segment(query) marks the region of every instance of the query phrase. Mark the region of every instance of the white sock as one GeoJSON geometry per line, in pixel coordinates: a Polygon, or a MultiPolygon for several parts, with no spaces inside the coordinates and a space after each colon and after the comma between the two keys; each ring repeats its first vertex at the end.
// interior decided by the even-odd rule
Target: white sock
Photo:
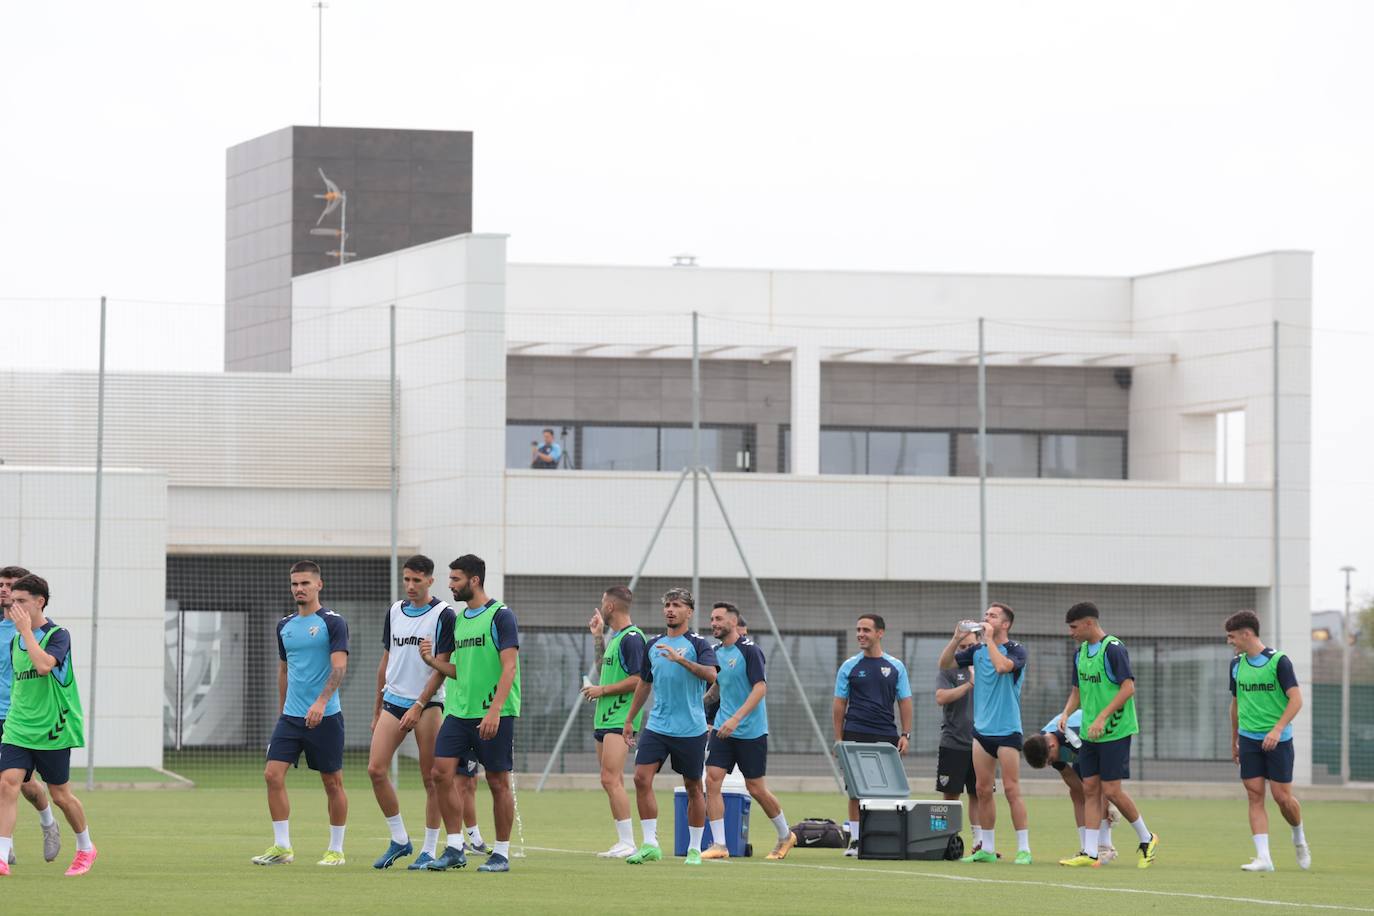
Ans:
{"type": "Polygon", "coordinates": [[[775,817],[770,819],[778,833],[778,840],[785,840],[790,832],[790,827],[787,821],[784,813],[780,810],[779,814],[775,817]]]}
{"type": "Polygon", "coordinates": [[[346,825],[330,825],[330,840],[328,849],[331,851],[342,853],[343,849],[344,837],[346,825]]]}
{"type": "Polygon", "coordinates": [[[1099,825],[1099,836],[1098,845],[1105,847],[1113,847],[1111,823],[1109,819],[1104,818],[1099,825]]]}
{"type": "Polygon", "coordinates": [[[1267,834],[1256,834],[1252,836],[1256,850],[1256,855],[1258,859],[1265,861],[1271,861],[1269,845],[1269,838],[1267,834]]]}
{"type": "MultiPolygon", "coordinates": [[[[689,851],[692,850],[700,851],[701,847],[702,838],[704,830],[704,826],[693,826],[689,825],[689,851]]],[[[722,832],[723,830],[723,820],[722,822],[722,832]]]]}
{"type": "Polygon", "coordinates": [[[425,832],[425,837],[421,852],[427,853],[432,857],[437,854],[437,845],[441,832],[441,828],[434,828],[426,827],[425,832]]]}
{"type": "Polygon", "coordinates": [[[1018,852],[1023,851],[1029,851],[1028,829],[1019,829],[1015,831],[1017,843],[1018,852]]]}
{"type": "Polygon", "coordinates": [[[463,835],[460,833],[457,834],[451,833],[446,834],[446,848],[453,848],[458,850],[462,850],[464,845],[463,835]]]}
{"type": "Polygon", "coordinates": [[[493,855],[499,855],[509,859],[510,844],[509,840],[505,841],[496,840],[492,845],[493,855]]]}
{"type": "Polygon", "coordinates": [[[1144,822],[1143,815],[1129,825],[1134,828],[1140,843],[1145,843],[1149,842],[1151,835],[1144,822]]]}
{"type": "Polygon", "coordinates": [[[1082,849],[1090,856],[1097,857],[1100,843],[1099,836],[1099,830],[1090,828],[1081,828],[1084,836],[1082,849]]]}
{"type": "Polygon", "coordinates": [[[289,830],[289,820],[272,821],[274,841],[274,845],[286,849],[291,849],[291,844],[289,830]]]}
{"type": "Polygon", "coordinates": [[[390,831],[392,841],[398,844],[405,844],[408,840],[408,835],[404,826],[402,815],[398,813],[397,815],[385,818],[388,827],[390,831]]]}
{"type": "Polygon", "coordinates": [[[1295,846],[1304,845],[1306,844],[1304,829],[1303,825],[1300,823],[1292,828],[1292,838],[1295,846]]]}
{"type": "Polygon", "coordinates": [[[719,819],[711,819],[710,824],[713,844],[725,844],[725,821],[723,817],[719,819]]]}
{"type": "Polygon", "coordinates": [[[89,829],[80,832],[75,835],[76,846],[78,851],[92,851],[94,847],[90,837],[89,829]]]}
{"type": "Polygon", "coordinates": [[[971,825],[972,837],[974,847],[979,846],[983,841],[983,831],[981,826],[975,824],[971,825]]]}
{"type": "Polygon", "coordinates": [[[480,827],[477,825],[465,828],[465,833],[468,843],[474,847],[482,845],[482,838],[480,832],[480,827]]]}
{"type": "Polygon", "coordinates": [[[853,842],[857,842],[859,835],[859,821],[849,821],[848,823],[851,843],[853,842]]]}
{"type": "Polygon", "coordinates": [[[641,817],[641,828],[644,844],[658,846],[657,833],[657,818],[645,819],[641,817]]]}
{"type": "Polygon", "coordinates": [[[0,861],[8,862],[8,859],[13,847],[13,842],[12,837],[0,837],[0,861]]]}
{"type": "Polygon", "coordinates": [[[1077,828],[1079,839],[1080,849],[1086,851],[1088,850],[1086,834],[1088,830],[1084,827],[1081,826],[1077,828]]]}
{"type": "Polygon", "coordinates": [[[983,852],[995,855],[996,850],[995,845],[995,828],[984,828],[982,834],[983,852]]]}
{"type": "Polygon", "coordinates": [[[615,821],[615,824],[619,843],[626,846],[633,846],[633,836],[632,819],[629,818],[615,821]]]}
{"type": "Polygon", "coordinates": [[[40,822],[43,827],[51,827],[55,822],[55,818],[50,804],[38,812],[40,822]]]}

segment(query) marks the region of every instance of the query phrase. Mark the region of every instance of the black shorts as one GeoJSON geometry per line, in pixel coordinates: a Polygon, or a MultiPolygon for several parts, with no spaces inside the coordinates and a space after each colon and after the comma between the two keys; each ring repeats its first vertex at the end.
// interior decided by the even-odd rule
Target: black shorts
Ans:
{"type": "Polygon", "coordinates": [[[635,765],[656,765],[660,770],[665,760],[669,761],[673,770],[689,779],[700,780],[704,774],[706,747],[706,733],[696,736],[668,736],[646,729],[640,733],[635,760],[635,765]]]}
{"type": "MultiPolygon", "coordinates": [[[[398,720],[402,719],[406,712],[408,712],[410,707],[406,707],[383,700],[382,705],[382,709],[393,716],[398,720]]],[[[436,708],[443,709],[444,703],[440,701],[430,701],[423,706],[422,714],[432,708],[436,708]]]]}
{"type": "Polygon", "coordinates": [[[954,748],[941,745],[938,749],[936,782],[935,787],[937,792],[956,795],[963,793],[971,795],[976,794],[976,781],[971,748],[954,748]]]}
{"type": "Polygon", "coordinates": [[[308,767],[322,773],[332,773],[340,771],[343,765],[344,727],[342,713],[336,713],[322,718],[319,724],[313,729],[307,727],[304,718],[282,715],[275,726],[266,754],[266,760],[286,762],[298,767],[300,755],[304,753],[308,767]]]}
{"type": "Polygon", "coordinates": [[[1023,733],[1015,733],[999,736],[986,736],[974,731],[973,738],[988,754],[994,758],[998,756],[998,749],[1002,747],[1011,747],[1019,752],[1023,746],[1023,733]]]}
{"type": "Polygon", "coordinates": [[[1108,782],[1130,779],[1129,769],[1131,746],[1131,735],[1121,738],[1106,742],[1095,742],[1084,739],[1078,753],[1076,769],[1081,779],[1096,777],[1108,782]]]}
{"type": "Polygon", "coordinates": [[[623,728],[599,728],[594,730],[594,740],[598,743],[602,743],[607,735],[623,735],[623,728]]]}
{"type": "Polygon", "coordinates": [[[459,775],[476,776],[475,760],[489,772],[509,772],[513,770],[514,716],[500,716],[497,734],[490,740],[481,739],[479,732],[480,718],[460,718],[450,715],[445,717],[435,742],[435,758],[457,758],[459,765],[459,775]]]}
{"type": "Polygon", "coordinates": [[[895,747],[898,746],[899,739],[897,735],[884,735],[846,730],[842,732],[842,740],[847,742],[870,743],[886,743],[895,747]]]}
{"type": "Polygon", "coordinates": [[[751,779],[761,778],[766,775],[767,753],[767,734],[751,739],[741,739],[732,737],[722,738],[712,731],[710,738],[706,764],[710,767],[718,767],[728,772],[737,765],[744,778],[751,779]]]}
{"type": "Polygon", "coordinates": [[[46,784],[59,786],[66,784],[70,778],[70,748],[54,750],[36,750],[8,744],[0,744],[0,772],[13,769],[20,769],[25,771],[24,782],[30,781],[35,769],[46,784]]]}
{"type": "Polygon", "coordinates": [[[1261,777],[1275,783],[1291,783],[1295,757],[1292,739],[1279,742],[1272,751],[1264,751],[1262,741],[1241,735],[1239,741],[1240,775],[1242,779],[1261,777]]]}

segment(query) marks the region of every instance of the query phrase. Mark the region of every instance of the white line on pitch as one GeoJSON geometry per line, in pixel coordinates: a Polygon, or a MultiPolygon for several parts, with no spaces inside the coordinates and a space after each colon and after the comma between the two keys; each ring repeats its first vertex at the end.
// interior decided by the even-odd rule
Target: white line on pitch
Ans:
{"type": "MultiPolygon", "coordinates": [[[[765,865],[761,862],[743,862],[739,864],[776,868],[799,868],[904,878],[925,878],[951,881],[1061,889],[1078,891],[1087,890],[1102,892],[1186,898],[1272,906],[1368,913],[1374,913],[1374,908],[1343,905],[1296,902],[1173,891],[1110,887],[1094,885],[988,878],[915,871],[887,871],[879,869],[792,863],[783,866],[765,865]]],[[[531,846],[526,846],[528,850],[579,855],[596,855],[591,851],[531,846]]]]}

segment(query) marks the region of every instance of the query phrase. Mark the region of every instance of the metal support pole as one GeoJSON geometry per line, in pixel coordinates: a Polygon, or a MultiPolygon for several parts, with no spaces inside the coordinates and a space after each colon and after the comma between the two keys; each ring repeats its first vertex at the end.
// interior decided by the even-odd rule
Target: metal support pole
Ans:
{"type": "Polygon", "coordinates": [[[803,708],[818,740],[818,746],[829,765],[838,787],[844,789],[844,782],[831,750],[831,742],[826,738],[811,706],[811,700],[801,680],[784,642],[776,621],[760,586],[752,571],[737,534],[731,522],[722,498],[709,471],[702,467],[701,472],[706,479],[761,608],[768,622],[771,631],[777,641],[790,676],[797,690],[803,708]]]}
{"type": "MultiPolygon", "coordinates": [[[[397,373],[396,304],[389,305],[389,392],[390,456],[390,576],[389,581],[390,595],[397,601],[400,594],[398,562],[399,522],[399,510],[398,506],[399,486],[398,439],[399,427],[398,418],[397,373]]],[[[390,778],[393,786],[398,784],[398,753],[393,753],[390,768],[390,778]]],[[[346,244],[341,240],[341,251],[346,244]]]]}
{"type": "Polygon", "coordinates": [[[979,614],[986,610],[989,601],[987,567],[987,522],[986,499],[987,443],[986,421],[987,417],[986,376],[986,358],[984,318],[980,317],[978,321],[978,407],[979,419],[978,442],[979,505],[980,604],[979,614]]]}
{"type": "Polygon", "coordinates": [[[1276,319],[1273,323],[1272,364],[1273,381],[1272,454],[1273,473],[1272,480],[1272,559],[1273,566],[1272,581],[1272,631],[1275,645],[1283,644],[1282,623],[1281,572],[1280,485],[1280,323],[1276,319]]]}
{"type": "Polygon", "coordinates": [[[1350,729],[1351,723],[1350,704],[1351,659],[1353,630],[1351,618],[1351,574],[1357,570],[1351,566],[1345,566],[1340,569],[1345,574],[1345,593],[1344,616],[1342,630],[1341,724],[1340,761],[1340,776],[1342,785],[1348,785],[1350,781],[1350,729]]]}
{"type": "Polygon", "coordinates": [[[93,791],[95,782],[95,744],[98,668],[98,620],[100,597],[101,544],[103,496],[103,441],[105,406],[107,299],[102,295],[100,304],[95,475],[95,501],[93,523],[94,532],[92,578],[90,669],[91,673],[85,719],[85,736],[87,756],[86,788],[93,791]]]}
{"type": "MultiPolygon", "coordinates": [[[[666,523],[687,476],[691,472],[692,468],[685,468],[680,475],[661,517],[654,531],[633,577],[628,585],[631,591],[635,590],[656,544],[658,538],[666,523]]],[[[579,691],[574,698],[567,718],[551,753],[535,790],[537,792],[542,791],[549,775],[585,701],[579,691]]],[[[588,677],[593,676],[596,670],[594,658],[588,677]]]]}
{"type": "MultiPolygon", "coordinates": [[[[692,500],[692,593],[695,602],[700,601],[700,475],[702,468],[700,433],[701,395],[700,356],[698,325],[698,313],[693,310],[691,319],[692,335],[692,449],[693,477],[692,500]]],[[[694,603],[690,626],[691,631],[696,632],[696,611],[694,603]]]]}

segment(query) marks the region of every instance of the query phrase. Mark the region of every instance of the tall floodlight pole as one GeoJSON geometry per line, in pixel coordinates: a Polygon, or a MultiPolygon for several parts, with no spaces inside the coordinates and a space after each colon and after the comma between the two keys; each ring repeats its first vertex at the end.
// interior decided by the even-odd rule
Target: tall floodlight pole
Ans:
{"type": "Polygon", "coordinates": [[[1272,442],[1272,561],[1273,565],[1272,582],[1272,629],[1276,642],[1282,642],[1281,581],[1280,481],[1280,324],[1277,319],[1273,323],[1272,356],[1272,385],[1273,391],[1272,442]]]}
{"type": "Polygon", "coordinates": [[[100,596],[101,543],[103,504],[103,440],[105,403],[107,299],[102,295],[100,306],[95,478],[95,501],[93,523],[94,533],[92,579],[91,626],[91,680],[89,685],[85,735],[87,755],[86,789],[94,790],[96,712],[98,669],[98,623],[100,596]]]}
{"type": "Polygon", "coordinates": [[[986,427],[987,409],[986,386],[986,356],[984,318],[980,317],[978,321],[978,405],[979,419],[978,442],[979,504],[980,597],[979,614],[988,608],[987,543],[986,482],[987,460],[987,436],[986,427]]]}
{"type": "MultiPolygon", "coordinates": [[[[397,361],[396,340],[396,304],[389,305],[389,405],[390,439],[390,593],[394,601],[400,593],[398,563],[399,521],[398,504],[399,484],[398,439],[397,361]]],[[[394,786],[398,781],[398,770],[397,753],[392,754],[390,778],[394,786]]]]}
{"type": "Polygon", "coordinates": [[[1348,784],[1350,780],[1350,702],[1351,656],[1354,631],[1351,618],[1351,574],[1357,570],[1352,566],[1344,566],[1340,568],[1345,577],[1344,606],[1344,616],[1342,630],[1341,726],[1340,761],[1340,776],[1342,784],[1348,784]]]}
{"type": "MultiPolygon", "coordinates": [[[[699,574],[700,546],[700,470],[702,465],[700,430],[701,397],[700,356],[698,326],[698,313],[693,310],[691,319],[692,335],[692,461],[693,465],[692,480],[692,591],[694,602],[700,600],[700,578],[699,574]]],[[[690,629],[696,630],[696,614],[694,606],[690,629]]]]}
{"type": "Polygon", "coordinates": [[[322,126],[322,68],[323,46],[323,11],[329,5],[322,0],[318,0],[311,5],[318,10],[317,44],[317,126],[322,126]]]}

